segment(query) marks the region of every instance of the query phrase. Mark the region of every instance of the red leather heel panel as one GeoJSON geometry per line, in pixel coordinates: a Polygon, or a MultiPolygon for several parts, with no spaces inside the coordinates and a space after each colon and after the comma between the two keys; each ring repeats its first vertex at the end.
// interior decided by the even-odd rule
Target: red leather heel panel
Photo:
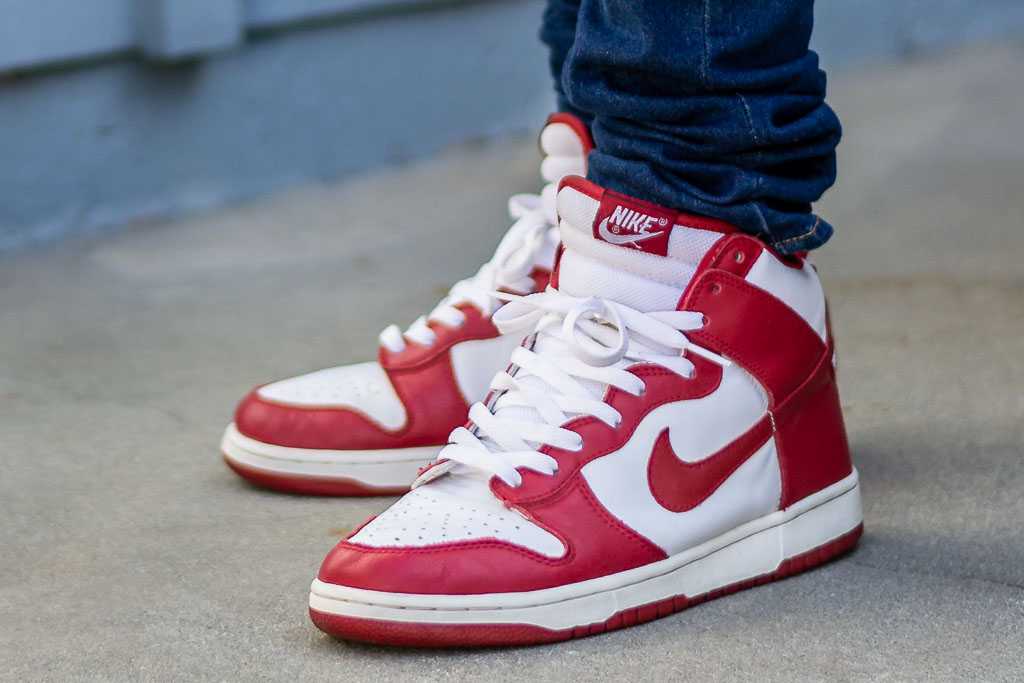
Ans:
{"type": "Polygon", "coordinates": [[[776,441],[782,481],[782,493],[779,507],[784,508],[848,476],[853,470],[831,355],[827,353],[810,379],[784,404],[775,412],[776,428],[776,441]]]}
{"type": "Polygon", "coordinates": [[[826,349],[824,342],[799,315],[778,299],[733,274],[718,270],[709,270],[698,276],[680,302],[680,309],[701,312],[707,322],[703,329],[688,333],[688,337],[700,345],[737,362],[760,382],[770,394],[772,407],[783,404],[811,373],[826,349]]]}

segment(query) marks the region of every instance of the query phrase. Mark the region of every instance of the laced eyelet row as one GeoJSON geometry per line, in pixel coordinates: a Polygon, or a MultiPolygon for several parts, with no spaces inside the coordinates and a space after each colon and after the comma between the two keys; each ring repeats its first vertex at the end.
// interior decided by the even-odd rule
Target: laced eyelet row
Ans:
{"type": "Polygon", "coordinates": [[[492,402],[474,404],[469,411],[477,430],[457,429],[442,453],[447,459],[500,476],[507,486],[519,487],[527,470],[547,476],[558,474],[557,464],[546,451],[551,448],[560,453],[577,452],[586,448],[582,433],[570,438],[564,422],[576,416],[588,417],[615,430],[624,430],[625,416],[616,406],[588,390],[588,382],[597,382],[625,396],[646,397],[650,378],[628,369],[636,363],[653,363],[684,380],[694,378],[694,359],[686,357],[690,351],[715,361],[718,356],[691,343],[685,335],[708,322],[700,312],[681,310],[642,312],[608,300],[574,297],[552,289],[527,297],[511,297],[492,319],[503,334],[531,330],[532,342],[513,351],[511,369],[498,375],[490,388],[499,392],[492,402]],[[525,418],[513,414],[510,419],[501,415],[503,398],[509,406],[536,407],[535,424],[520,424],[525,418]],[[536,342],[543,335],[551,335],[551,346],[539,348],[536,342]],[[509,458],[500,458],[501,451],[508,451],[509,458]],[[552,359],[541,357],[551,351],[552,359]]]}

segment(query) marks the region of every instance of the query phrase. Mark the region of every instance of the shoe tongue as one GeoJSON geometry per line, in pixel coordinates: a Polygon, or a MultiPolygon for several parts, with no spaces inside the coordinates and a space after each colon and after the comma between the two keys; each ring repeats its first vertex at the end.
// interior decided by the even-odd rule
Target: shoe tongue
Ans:
{"type": "MultiPolygon", "coordinates": [[[[594,147],[587,125],[570,113],[559,112],[550,116],[541,132],[539,146],[543,157],[540,170],[546,184],[540,195],[516,195],[510,201],[510,212],[515,216],[523,211],[542,207],[552,225],[558,225],[556,202],[558,187],[563,178],[586,174],[586,157],[594,147]]],[[[490,477],[463,465],[444,468],[449,475],[431,481],[431,486],[436,486],[457,497],[465,499],[486,498],[490,496],[488,485],[490,477]]],[[[555,259],[555,253],[559,240],[558,229],[553,229],[548,234],[549,241],[538,253],[534,264],[549,270],[555,259]]],[[[508,252],[519,237],[510,232],[504,243],[498,247],[508,252]]],[[[532,410],[524,408],[510,408],[525,418],[533,414],[532,410]]]]}
{"type": "MultiPolygon", "coordinates": [[[[559,182],[566,176],[584,174],[586,167],[586,156],[592,148],[588,129],[577,117],[566,113],[557,113],[550,116],[541,133],[539,143],[543,157],[540,174],[547,183],[540,195],[526,194],[513,195],[509,200],[509,213],[516,219],[535,211],[542,210],[551,226],[557,226],[556,195],[559,182]]],[[[532,229],[530,223],[517,223],[508,232],[496,251],[496,260],[502,262],[520,248],[524,235],[532,229]]],[[[559,240],[558,231],[554,228],[547,234],[545,242],[533,255],[532,266],[548,272],[552,269],[559,240]]],[[[534,287],[526,287],[524,282],[511,282],[499,281],[499,288],[515,292],[530,292],[534,287]]]]}
{"type": "Polygon", "coordinates": [[[557,225],[556,196],[559,182],[567,176],[586,174],[586,159],[593,146],[589,131],[586,125],[574,115],[566,113],[557,113],[550,116],[540,135],[539,144],[543,159],[541,165],[541,176],[547,183],[541,194],[542,204],[551,222],[557,225]]]}
{"type": "Polygon", "coordinates": [[[734,230],[728,224],[712,219],[684,214],[607,190],[581,178],[571,177],[563,181],[557,197],[557,209],[561,218],[560,229],[564,251],[557,267],[557,286],[560,291],[578,297],[596,296],[612,300],[642,311],[674,310],[703,257],[724,234],[734,230]]]}

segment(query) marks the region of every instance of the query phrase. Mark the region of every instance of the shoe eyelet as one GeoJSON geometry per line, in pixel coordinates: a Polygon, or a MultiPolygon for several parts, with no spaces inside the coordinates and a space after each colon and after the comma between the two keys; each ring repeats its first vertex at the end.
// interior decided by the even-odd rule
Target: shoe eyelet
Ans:
{"type": "Polygon", "coordinates": [[[712,295],[716,295],[720,293],[722,289],[721,285],[716,282],[712,283],[709,290],[712,295]]]}
{"type": "Polygon", "coordinates": [[[743,263],[745,259],[745,254],[741,251],[737,251],[734,255],[734,259],[737,264],[743,263]]]}
{"type": "Polygon", "coordinates": [[[638,393],[636,397],[643,397],[647,392],[647,387],[646,383],[642,383],[638,393]]]}

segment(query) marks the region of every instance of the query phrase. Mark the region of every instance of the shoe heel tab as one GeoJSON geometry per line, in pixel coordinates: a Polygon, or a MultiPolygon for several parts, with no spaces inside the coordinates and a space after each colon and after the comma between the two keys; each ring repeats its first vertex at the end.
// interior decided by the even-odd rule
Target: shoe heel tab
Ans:
{"type": "Polygon", "coordinates": [[[600,201],[603,196],[605,190],[600,186],[592,182],[581,176],[575,175],[567,175],[559,181],[557,193],[560,195],[563,189],[570,188],[596,201],[600,201]]]}
{"type": "Polygon", "coordinates": [[[595,147],[589,127],[580,118],[569,112],[557,112],[550,115],[546,121],[545,126],[541,133],[541,138],[537,141],[543,155],[545,153],[544,146],[541,139],[544,135],[544,130],[553,125],[561,124],[569,127],[582,146],[584,158],[588,155],[595,147]]]}

